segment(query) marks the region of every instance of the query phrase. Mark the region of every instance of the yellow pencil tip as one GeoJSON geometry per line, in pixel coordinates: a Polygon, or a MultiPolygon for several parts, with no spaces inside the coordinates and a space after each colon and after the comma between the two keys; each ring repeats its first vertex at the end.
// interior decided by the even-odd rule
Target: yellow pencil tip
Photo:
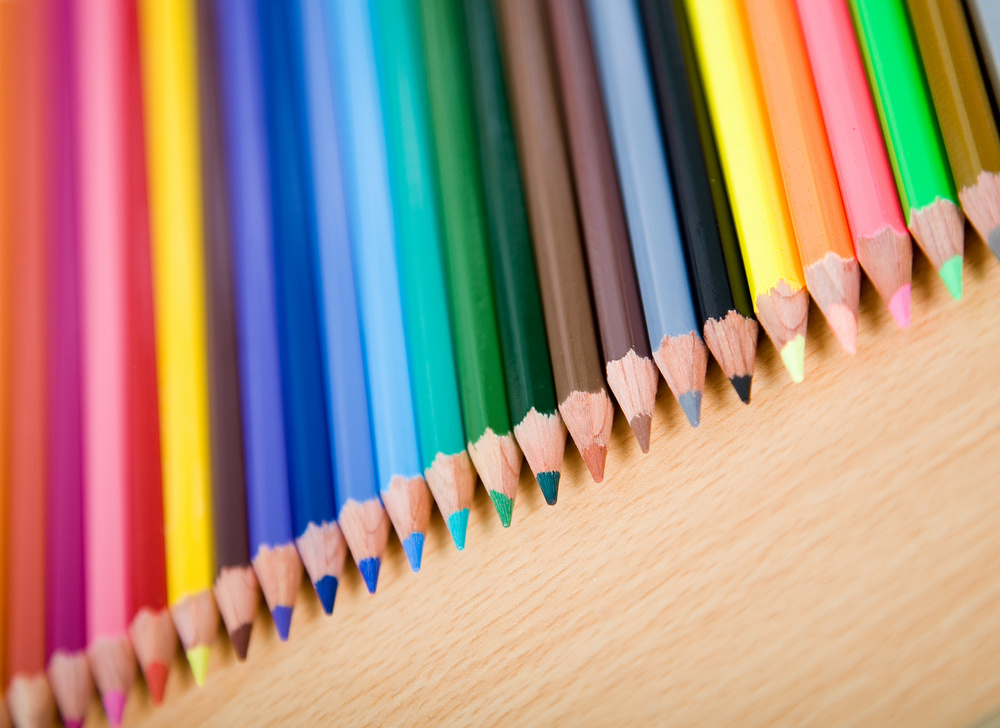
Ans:
{"type": "Polygon", "coordinates": [[[206,679],[210,652],[208,646],[200,646],[189,649],[185,652],[192,671],[196,685],[200,687],[204,685],[206,679]]]}
{"type": "Polygon", "coordinates": [[[801,335],[797,335],[784,346],[781,351],[781,356],[785,366],[795,383],[801,383],[804,379],[805,338],[801,335]]]}

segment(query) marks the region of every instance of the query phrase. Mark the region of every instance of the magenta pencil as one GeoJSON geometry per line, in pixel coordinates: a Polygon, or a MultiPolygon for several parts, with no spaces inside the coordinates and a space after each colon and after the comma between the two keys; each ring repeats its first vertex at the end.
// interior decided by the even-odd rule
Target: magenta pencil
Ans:
{"type": "Polygon", "coordinates": [[[128,493],[126,339],[129,302],[126,294],[127,214],[126,66],[126,0],[91,0],[76,5],[75,35],[78,94],[77,148],[79,164],[80,274],[82,289],[83,335],[83,437],[85,476],[88,653],[94,678],[110,723],[118,726],[135,673],[135,660],[128,637],[131,577],[127,555],[131,537],[128,493]]]}

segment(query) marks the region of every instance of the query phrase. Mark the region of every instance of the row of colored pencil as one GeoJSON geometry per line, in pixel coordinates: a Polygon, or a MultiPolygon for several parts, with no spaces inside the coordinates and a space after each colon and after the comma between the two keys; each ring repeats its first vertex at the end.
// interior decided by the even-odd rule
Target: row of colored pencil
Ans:
{"type": "Polygon", "coordinates": [[[845,352],[855,352],[862,269],[901,328],[910,325],[911,233],[955,298],[961,298],[965,216],[1000,256],[1000,138],[986,78],[999,90],[1000,16],[989,2],[948,0],[367,0],[7,0],[0,3],[0,673],[15,725],[82,722],[96,686],[111,724],[119,724],[138,664],[157,703],[179,638],[198,685],[204,682],[220,616],[239,659],[244,659],[261,592],[281,640],[288,639],[299,584],[305,573],[330,614],[348,550],[373,594],[391,528],[417,572],[434,502],[461,551],[478,473],[505,528],[511,521],[523,457],[548,504],[556,504],[568,433],[597,483],[603,479],[616,401],[644,452],[649,450],[660,373],[692,426],[698,426],[709,352],[748,404],[760,322],[795,382],[804,378],[806,320],[811,295],[845,352]]]}

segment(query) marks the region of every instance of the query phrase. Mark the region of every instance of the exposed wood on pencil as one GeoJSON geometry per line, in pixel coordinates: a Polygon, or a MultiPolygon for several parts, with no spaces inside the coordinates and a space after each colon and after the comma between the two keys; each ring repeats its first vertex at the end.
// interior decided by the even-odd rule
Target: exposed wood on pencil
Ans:
{"type": "Polygon", "coordinates": [[[997,257],[1000,258],[1000,189],[1000,174],[983,170],[979,175],[975,184],[959,189],[959,198],[966,215],[997,257]]]}
{"type": "Polygon", "coordinates": [[[547,415],[532,408],[514,428],[514,432],[525,458],[530,464],[548,505],[555,505],[557,500],[559,476],[562,466],[566,437],[566,429],[558,413],[547,415]]]}
{"type": "Polygon", "coordinates": [[[47,669],[47,674],[51,690],[63,722],[68,726],[81,726],[84,720],[93,695],[94,685],[86,653],[82,651],[73,653],[57,650],[50,657],[47,669]]]}
{"type": "Polygon", "coordinates": [[[707,365],[707,350],[700,336],[696,333],[678,336],[664,336],[653,355],[671,390],[676,396],[690,423],[695,427],[699,424],[705,373],[707,365]]]}
{"type": "Polygon", "coordinates": [[[873,235],[858,236],[855,241],[859,261],[868,277],[886,303],[896,321],[904,328],[909,325],[912,258],[912,241],[909,234],[900,234],[891,226],[887,226],[873,235]]]}
{"type": "Polygon", "coordinates": [[[470,509],[472,505],[477,478],[477,474],[467,451],[463,450],[450,456],[440,451],[425,472],[426,482],[442,515],[446,522],[458,550],[464,550],[466,528],[470,509]]]}
{"type": "Polygon", "coordinates": [[[513,435],[497,435],[488,427],[481,437],[474,443],[469,443],[468,450],[475,467],[487,486],[488,492],[503,526],[508,528],[511,522],[513,504],[516,497],[518,481],[523,455],[513,435]]]}
{"type": "Polygon", "coordinates": [[[352,499],[343,504],[338,515],[338,520],[346,542],[363,577],[369,593],[374,593],[377,584],[381,561],[387,542],[390,524],[387,514],[380,499],[377,498],[360,503],[352,499]]]}
{"type": "Polygon", "coordinates": [[[632,430],[643,452],[648,452],[650,438],[652,417],[659,377],[659,371],[651,356],[641,356],[630,348],[625,355],[606,364],[606,371],[608,383],[632,430]]]}
{"type": "Polygon", "coordinates": [[[794,290],[783,278],[774,288],[759,295],[756,301],[758,319],[769,335],[782,357],[784,363],[794,381],[801,382],[804,378],[804,354],[809,298],[805,289],[794,290]]]}
{"type": "Polygon", "coordinates": [[[162,702],[163,693],[169,668],[177,649],[178,639],[170,612],[165,608],[155,610],[148,608],[141,608],[133,619],[129,628],[129,633],[134,653],[141,668],[154,703],[158,705],[162,702]]]}
{"type": "Polygon", "coordinates": [[[938,198],[935,202],[921,209],[911,209],[909,224],[911,232],[943,279],[950,279],[949,290],[953,290],[952,286],[957,286],[957,299],[961,297],[962,283],[961,266],[964,249],[964,219],[961,209],[951,200],[938,198]],[[957,269],[944,265],[950,261],[957,261],[957,269]]]}
{"type": "Polygon", "coordinates": [[[242,662],[246,657],[249,640],[259,600],[258,581],[254,568],[247,567],[227,567],[220,570],[213,587],[213,594],[224,625],[238,657],[242,662]]]}
{"type": "Polygon", "coordinates": [[[48,681],[43,672],[30,676],[19,675],[13,678],[7,688],[6,693],[7,705],[13,725],[17,728],[45,728],[52,725],[55,719],[55,706],[48,681]]]}
{"type": "Polygon", "coordinates": [[[749,403],[753,370],[756,354],[756,345],[758,333],[758,321],[733,310],[721,319],[707,319],[704,325],[704,335],[705,341],[725,374],[744,403],[749,403]]]}
{"type": "Polygon", "coordinates": [[[170,609],[178,637],[185,652],[197,686],[203,686],[206,677],[211,644],[215,642],[219,619],[219,615],[211,592],[206,590],[179,600],[170,609]]]}
{"type": "Polygon", "coordinates": [[[111,725],[116,726],[121,723],[127,695],[135,676],[136,663],[132,648],[127,638],[111,640],[98,637],[91,642],[87,652],[89,662],[93,676],[94,682],[100,693],[105,713],[111,725]]]}
{"type": "Polygon", "coordinates": [[[575,392],[560,404],[560,411],[567,428],[575,442],[589,443],[580,451],[595,482],[600,483],[603,479],[606,459],[614,416],[613,405],[605,390],[596,393],[582,392],[575,392]]]}
{"type": "Polygon", "coordinates": [[[343,572],[347,549],[347,545],[339,525],[335,521],[318,525],[310,522],[305,530],[295,541],[304,567],[319,596],[325,612],[329,615],[333,609],[337,588],[343,572]]]}
{"type": "Polygon", "coordinates": [[[850,354],[856,353],[858,318],[858,309],[860,290],[860,271],[857,259],[853,256],[846,259],[830,251],[826,256],[804,268],[807,288],[821,310],[843,349],[850,354]]]}
{"type": "Polygon", "coordinates": [[[417,573],[420,569],[423,540],[427,531],[432,505],[431,494],[423,477],[408,478],[397,475],[392,477],[388,488],[381,493],[383,503],[395,530],[408,556],[412,570],[417,573]],[[421,547],[413,548],[411,539],[418,539],[421,547]]]}
{"type": "MultiPolygon", "coordinates": [[[[253,568],[281,640],[288,640],[291,616],[299,586],[302,580],[303,568],[298,552],[294,543],[271,547],[261,544],[252,560],[253,568]]],[[[256,606],[256,594],[252,599],[256,606]]]]}

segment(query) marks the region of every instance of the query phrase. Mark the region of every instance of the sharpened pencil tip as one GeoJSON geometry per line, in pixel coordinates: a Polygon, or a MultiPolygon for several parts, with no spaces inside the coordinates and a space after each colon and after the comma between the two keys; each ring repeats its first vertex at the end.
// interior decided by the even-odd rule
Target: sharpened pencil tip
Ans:
{"type": "Polygon", "coordinates": [[[126,700],[126,694],[120,691],[115,690],[111,690],[101,695],[102,704],[110,725],[116,728],[121,724],[126,700]]]}
{"type": "Polygon", "coordinates": [[[957,301],[962,299],[963,293],[963,256],[959,255],[955,255],[946,261],[939,270],[939,274],[946,286],[953,299],[957,301]]]}
{"type": "Polygon", "coordinates": [[[447,525],[455,546],[457,550],[462,551],[465,547],[469,514],[468,508],[453,512],[447,519],[447,525]]]}
{"type": "Polygon", "coordinates": [[[321,602],[322,607],[326,615],[332,614],[338,586],[337,578],[330,575],[325,575],[321,579],[314,583],[314,588],[321,602]]]}
{"type": "Polygon", "coordinates": [[[825,317],[830,327],[833,331],[842,349],[850,355],[855,355],[857,348],[857,335],[858,323],[856,315],[848,306],[836,304],[829,307],[825,317]]]}
{"type": "MultiPolygon", "coordinates": [[[[651,422],[652,418],[651,414],[642,413],[634,416],[630,422],[630,426],[638,442],[643,453],[648,453],[651,433],[651,422]]],[[[600,480],[595,477],[595,480],[600,480]]]]}
{"type": "Polygon", "coordinates": [[[551,506],[556,504],[558,495],[558,490],[560,479],[560,471],[549,471],[547,472],[540,472],[537,476],[537,480],[547,504],[551,506]]]}
{"type": "Polygon", "coordinates": [[[292,617],[292,608],[287,606],[278,605],[271,610],[272,618],[278,633],[280,641],[287,641],[289,637],[291,619],[292,617]]]}
{"type": "MultiPolygon", "coordinates": [[[[151,697],[153,703],[158,706],[162,703],[168,671],[167,665],[159,661],[153,661],[146,665],[143,672],[151,697]]],[[[249,633],[249,625],[246,625],[247,632],[249,633]]]]}
{"type": "Polygon", "coordinates": [[[908,328],[911,322],[911,284],[905,284],[898,289],[892,296],[887,304],[891,314],[898,326],[902,329],[908,328]]]}
{"type": "Polygon", "coordinates": [[[416,573],[420,571],[425,537],[424,533],[415,532],[402,541],[402,545],[407,556],[412,572],[416,573]]]}
{"type": "Polygon", "coordinates": [[[358,565],[360,571],[367,589],[370,594],[374,594],[376,590],[378,581],[381,560],[377,557],[362,558],[358,565]]]}
{"type": "Polygon", "coordinates": [[[499,491],[489,490],[488,492],[498,516],[504,528],[510,527],[512,518],[513,500],[499,491]]]}
{"type": "Polygon", "coordinates": [[[801,383],[804,379],[805,338],[801,335],[797,335],[785,344],[780,353],[784,364],[792,379],[796,383],[801,383]]]}
{"type": "Polygon", "coordinates": [[[206,646],[197,646],[186,651],[186,655],[194,677],[195,682],[198,687],[202,687],[205,683],[207,675],[208,664],[210,655],[210,649],[206,646]]]}
{"type": "Polygon", "coordinates": [[[1000,228],[995,228],[988,233],[988,245],[996,257],[1000,260],[1000,228]]]}
{"type": "Polygon", "coordinates": [[[594,481],[599,484],[603,480],[607,453],[607,448],[596,442],[585,448],[582,454],[594,481]]]}
{"type": "Polygon", "coordinates": [[[741,376],[735,376],[730,378],[730,382],[741,400],[745,404],[750,404],[752,379],[752,375],[743,375],[741,376]]]}
{"type": "Polygon", "coordinates": [[[229,637],[237,657],[240,662],[245,661],[247,656],[250,636],[252,629],[252,624],[246,623],[229,633],[229,637]]]}
{"type": "Polygon", "coordinates": [[[78,719],[64,719],[63,720],[65,728],[82,728],[83,724],[83,721],[78,719]]]}
{"type": "Polygon", "coordinates": [[[700,421],[700,417],[702,397],[702,391],[692,390],[680,395],[678,399],[681,406],[689,422],[692,427],[698,427],[700,421]]]}

